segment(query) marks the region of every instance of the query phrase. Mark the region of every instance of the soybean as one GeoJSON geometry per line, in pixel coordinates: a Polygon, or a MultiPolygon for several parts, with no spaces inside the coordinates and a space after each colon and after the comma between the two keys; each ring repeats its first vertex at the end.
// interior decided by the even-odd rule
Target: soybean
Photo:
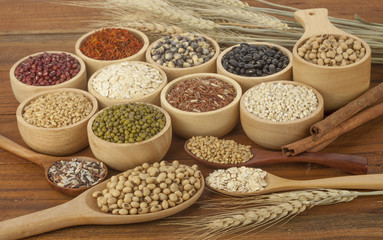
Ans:
{"type": "Polygon", "coordinates": [[[186,201],[196,194],[201,187],[202,175],[195,164],[191,167],[181,164],[177,161],[170,163],[164,161],[150,165],[146,163],[139,167],[127,171],[118,177],[112,177],[107,184],[107,188],[100,191],[96,191],[91,195],[97,200],[97,204],[102,212],[108,212],[113,214],[130,215],[152,213],[167,209],[173,207],[186,201]],[[173,179],[177,174],[176,183],[168,178],[168,173],[173,173],[173,179]],[[130,185],[134,188],[126,187],[121,191],[116,189],[120,186],[130,185]],[[151,177],[149,172],[155,172],[158,177],[151,177]],[[147,179],[151,179],[151,183],[147,184],[147,179]],[[125,193],[124,189],[130,191],[125,193]]]}

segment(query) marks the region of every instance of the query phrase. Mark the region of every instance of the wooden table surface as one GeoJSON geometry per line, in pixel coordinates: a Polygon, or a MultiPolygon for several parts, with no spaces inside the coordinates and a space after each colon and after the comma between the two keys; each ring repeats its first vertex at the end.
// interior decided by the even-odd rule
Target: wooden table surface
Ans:
{"type": "MultiPolygon", "coordinates": [[[[97,12],[89,9],[58,5],[40,0],[2,0],[0,10],[0,133],[1,134],[25,146],[17,128],[15,114],[18,103],[12,93],[9,81],[9,71],[12,64],[22,57],[37,52],[51,50],[74,52],[75,41],[84,33],[90,30],[84,21],[98,16],[97,12]]],[[[269,239],[383,239],[383,195],[373,197],[360,197],[349,203],[315,207],[300,214],[284,225],[277,225],[260,233],[251,233],[243,235],[250,238],[269,239]]],[[[72,198],[51,189],[45,180],[42,170],[35,165],[0,149],[0,221],[46,209],[66,202],[72,198]]],[[[31,239],[177,239],[171,233],[179,228],[161,226],[156,222],[111,226],[76,226],[31,237],[31,239]]],[[[383,116],[370,122],[344,135],[322,151],[366,155],[372,167],[381,168],[383,163],[383,116]]],[[[292,0],[273,1],[302,9],[307,8],[328,7],[330,16],[352,19],[355,12],[368,21],[383,23],[383,13],[380,0],[361,1],[357,0],[320,0],[314,1],[292,0]]],[[[295,179],[309,179],[347,175],[341,171],[313,164],[296,163],[262,167],[263,169],[280,176],[295,179]]],[[[182,147],[185,140],[175,136],[171,148],[165,158],[170,160],[177,159],[185,163],[192,164],[193,160],[187,156],[182,147]]],[[[226,137],[234,139],[244,144],[252,144],[239,125],[226,137]]],[[[383,80],[383,65],[372,65],[372,87],[383,80]]],[[[197,206],[194,206],[178,215],[183,216],[193,212],[197,206]]],[[[93,155],[88,148],[79,153],[79,155],[93,155]]],[[[206,190],[202,198],[215,196],[206,190]]],[[[202,167],[204,174],[211,170],[202,167]]],[[[248,1],[255,6],[260,4],[248,1]]]]}

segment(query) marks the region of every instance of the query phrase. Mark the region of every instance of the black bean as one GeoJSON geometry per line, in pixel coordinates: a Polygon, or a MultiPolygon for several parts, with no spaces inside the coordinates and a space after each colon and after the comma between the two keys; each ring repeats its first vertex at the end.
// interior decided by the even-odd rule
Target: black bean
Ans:
{"type": "Polygon", "coordinates": [[[289,64],[289,59],[277,47],[269,47],[265,45],[259,46],[254,44],[242,43],[238,46],[233,47],[231,51],[224,55],[222,59],[222,64],[225,69],[235,74],[246,76],[264,76],[272,74],[280,71],[289,64]]]}
{"type": "Polygon", "coordinates": [[[253,53],[252,57],[253,57],[254,60],[258,60],[262,57],[257,53],[253,53]]]}
{"type": "Polygon", "coordinates": [[[251,64],[246,64],[245,63],[244,68],[248,69],[255,68],[255,65],[251,64]]]}
{"type": "Polygon", "coordinates": [[[269,67],[269,72],[272,74],[276,72],[276,68],[274,64],[270,64],[269,67]]]}
{"type": "Polygon", "coordinates": [[[228,61],[230,64],[237,67],[238,66],[238,62],[236,60],[232,59],[228,61]]]}
{"type": "Polygon", "coordinates": [[[248,55],[243,56],[241,60],[242,61],[248,62],[252,60],[252,55],[246,54],[248,55]]]}

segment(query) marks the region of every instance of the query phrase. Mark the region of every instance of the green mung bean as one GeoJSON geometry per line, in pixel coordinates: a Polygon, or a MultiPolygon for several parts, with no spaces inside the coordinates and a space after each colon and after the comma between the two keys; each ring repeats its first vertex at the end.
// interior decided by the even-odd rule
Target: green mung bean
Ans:
{"type": "Polygon", "coordinates": [[[107,141],[117,143],[131,143],[140,142],[149,139],[157,134],[165,127],[166,121],[165,115],[158,109],[152,105],[141,103],[126,103],[128,104],[117,105],[107,108],[97,115],[92,125],[92,129],[96,136],[107,141]]]}

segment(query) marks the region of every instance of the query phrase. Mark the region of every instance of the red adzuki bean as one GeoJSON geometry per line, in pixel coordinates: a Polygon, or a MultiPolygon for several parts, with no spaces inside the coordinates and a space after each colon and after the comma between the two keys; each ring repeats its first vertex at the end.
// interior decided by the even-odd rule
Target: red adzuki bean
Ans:
{"type": "Polygon", "coordinates": [[[77,59],[70,55],[65,53],[49,53],[45,52],[35,56],[31,56],[27,59],[22,62],[16,67],[15,72],[15,77],[20,81],[28,85],[41,86],[46,86],[59,84],[69,80],[74,77],[80,72],[81,66],[77,59]]]}

